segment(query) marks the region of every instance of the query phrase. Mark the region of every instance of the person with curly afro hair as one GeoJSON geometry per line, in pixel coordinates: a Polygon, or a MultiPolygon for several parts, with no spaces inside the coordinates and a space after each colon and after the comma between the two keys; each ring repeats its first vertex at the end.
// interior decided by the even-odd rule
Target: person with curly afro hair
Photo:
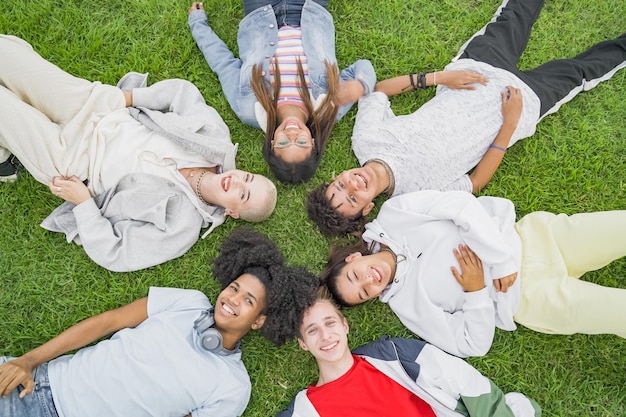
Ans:
{"type": "Polygon", "coordinates": [[[195,290],[151,287],[147,296],[117,309],[108,311],[79,322],[48,342],[18,358],[0,357],[0,415],[8,417],[56,415],[71,416],[119,416],[123,415],[168,416],[240,416],[249,402],[251,390],[250,379],[241,358],[240,341],[250,330],[261,329],[263,335],[278,346],[293,337],[306,308],[312,305],[319,284],[316,276],[302,268],[288,267],[275,244],[265,236],[248,229],[238,229],[225,239],[212,270],[222,289],[213,306],[204,294],[195,290]],[[90,346],[84,347],[112,333],[112,337],[90,346]],[[64,354],[75,349],[75,354],[64,354]]]}
{"type": "MultiPolygon", "coordinates": [[[[263,313],[266,317],[264,324],[260,329],[262,335],[278,346],[295,336],[305,309],[312,304],[319,281],[311,272],[301,267],[291,267],[284,264],[284,257],[273,241],[263,235],[248,228],[243,227],[234,230],[222,243],[220,254],[214,261],[213,274],[225,290],[239,277],[247,274],[253,276],[264,286],[266,294],[265,307],[263,313]]],[[[215,309],[220,309],[220,296],[215,309]]]]}

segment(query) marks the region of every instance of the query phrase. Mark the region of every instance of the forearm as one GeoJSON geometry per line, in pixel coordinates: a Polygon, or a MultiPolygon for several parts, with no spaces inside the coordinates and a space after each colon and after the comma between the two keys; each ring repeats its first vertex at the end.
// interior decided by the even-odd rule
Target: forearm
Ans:
{"type": "Polygon", "coordinates": [[[469,176],[472,183],[472,192],[476,193],[486,186],[503,160],[508,145],[516,128],[517,123],[509,123],[505,121],[497,136],[481,160],[469,176]]]}
{"type": "Polygon", "coordinates": [[[81,321],[42,345],[23,355],[20,359],[28,363],[32,369],[63,354],[83,347],[122,328],[135,326],[142,322],[147,316],[147,298],[142,298],[122,308],[105,312],[81,321]]]}
{"type": "Polygon", "coordinates": [[[409,74],[395,77],[378,82],[375,87],[375,91],[379,91],[384,93],[388,96],[396,95],[408,91],[412,91],[418,88],[425,88],[436,84],[436,73],[426,73],[424,79],[425,81],[425,85],[421,85],[418,74],[413,74],[412,76],[409,74]]]}

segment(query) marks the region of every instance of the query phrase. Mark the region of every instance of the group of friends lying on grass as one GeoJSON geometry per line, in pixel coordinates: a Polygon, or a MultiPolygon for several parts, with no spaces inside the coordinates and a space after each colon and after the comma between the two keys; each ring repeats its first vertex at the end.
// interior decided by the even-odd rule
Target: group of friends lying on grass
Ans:
{"type": "MultiPolygon", "coordinates": [[[[556,334],[607,333],[626,338],[626,289],[602,287],[579,279],[585,272],[601,268],[626,254],[626,210],[575,214],[530,213],[517,222],[513,202],[499,197],[473,196],[489,182],[510,146],[534,133],[538,122],[578,94],[608,79],[626,64],[626,35],[596,44],[576,57],[549,62],[526,72],[516,67],[544,1],[505,0],[490,22],[473,35],[443,71],[404,75],[377,82],[371,62],[361,59],[340,72],[334,54],[334,22],[323,0],[242,1],[245,15],[239,26],[239,59],[211,29],[202,3],[192,3],[187,20],[196,43],[220,81],[227,100],[240,121],[264,131],[263,156],[278,181],[297,184],[309,181],[318,167],[335,123],[358,101],[352,146],[361,166],[343,172],[308,194],[307,214],[325,235],[357,234],[357,243],[332,249],[320,278],[303,268],[289,266],[273,241],[249,228],[238,228],[223,241],[212,271],[223,289],[213,303],[199,291],[152,287],[145,298],[85,320],[19,358],[0,358],[0,414],[4,416],[158,416],[236,416],[244,413],[252,387],[241,358],[240,339],[255,329],[278,346],[294,338],[316,358],[320,379],[299,394],[280,416],[392,415],[449,416],[540,416],[540,406],[519,392],[506,394],[461,358],[488,354],[496,328],[513,331],[517,323],[539,332],[556,334]],[[405,326],[423,340],[384,337],[350,352],[347,339],[349,324],[340,309],[376,298],[389,305],[405,326]],[[395,116],[389,108],[389,96],[437,85],[437,95],[410,115],[395,116]],[[372,221],[366,220],[379,194],[389,197],[372,221]]],[[[129,73],[114,86],[73,77],[37,54],[25,40],[1,35],[0,82],[0,179],[15,181],[18,160],[31,175],[64,201],[41,224],[82,246],[92,260],[111,271],[135,271],[184,255],[206,227],[204,237],[230,217],[255,222],[268,219],[276,206],[277,188],[268,177],[235,169],[237,145],[232,144],[228,127],[193,84],[176,78],[147,85],[147,74],[129,73]]]]}

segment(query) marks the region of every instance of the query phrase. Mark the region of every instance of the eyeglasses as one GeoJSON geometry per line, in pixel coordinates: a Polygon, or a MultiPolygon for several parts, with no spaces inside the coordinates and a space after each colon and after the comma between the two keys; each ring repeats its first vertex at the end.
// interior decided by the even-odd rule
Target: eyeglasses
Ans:
{"type": "Polygon", "coordinates": [[[281,149],[287,148],[293,145],[300,147],[305,148],[313,147],[313,143],[315,142],[315,139],[312,139],[312,143],[308,142],[307,138],[301,138],[299,137],[293,142],[286,138],[282,138],[278,140],[272,140],[271,143],[273,147],[281,149]]]}

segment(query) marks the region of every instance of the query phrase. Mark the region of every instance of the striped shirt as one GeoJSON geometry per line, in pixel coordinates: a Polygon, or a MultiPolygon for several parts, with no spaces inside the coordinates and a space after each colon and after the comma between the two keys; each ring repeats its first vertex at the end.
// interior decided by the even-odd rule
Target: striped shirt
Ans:
{"type": "MultiPolygon", "coordinates": [[[[307,86],[310,90],[310,82],[308,76],[308,61],[303,49],[301,29],[288,26],[282,26],[278,32],[278,43],[276,51],[273,58],[273,62],[278,62],[281,86],[278,99],[278,107],[287,104],[296,104],[304,108],[303,103],[298,92],[297,61],[298,57],[301,62],[305,77],[307,86]]],[[[271,66],[271,74],[274,78],[274,73],[273,66],[271,66]]]]}

